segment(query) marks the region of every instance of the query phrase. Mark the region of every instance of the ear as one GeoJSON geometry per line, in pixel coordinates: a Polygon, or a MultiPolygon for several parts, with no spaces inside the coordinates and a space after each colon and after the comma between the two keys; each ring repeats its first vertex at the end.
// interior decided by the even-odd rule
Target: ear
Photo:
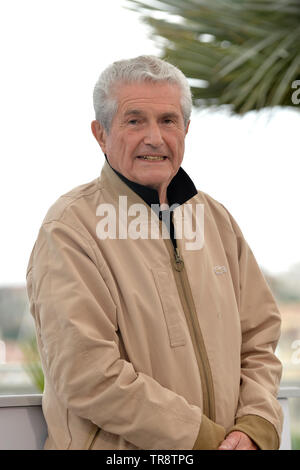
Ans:
{"type": "Polygon", "coordinates": [[[96,120],[93,120],[91,124],[91,129],[93,134],[100,146],[104,154],[106,153],[106,143],[107,135],[105,130],[101,124],[96,120]]]}
{"type": "Polygon", "coordinates": [[[185,131],[185,135],[187,135],[189,128],[190,122],[192,121],[189,120],[186,127],[185,131]]]}

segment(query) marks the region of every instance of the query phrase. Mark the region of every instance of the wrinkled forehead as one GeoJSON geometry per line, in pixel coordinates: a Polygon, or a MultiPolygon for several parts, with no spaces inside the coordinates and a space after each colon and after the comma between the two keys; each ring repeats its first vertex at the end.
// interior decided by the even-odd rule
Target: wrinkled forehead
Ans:
{"type": "Polygon", "coordinates": [[[181,91],[179,85],[163,81],[158,82],[142,81],[144,82],[124,83],[119,83],[115,85],[112,91],[112,95],[116,101],[118,112],[127,114],[130,109],[140,110],[155,109],[165,112],[177,112],[182,114],[181,103],[181,91]]]}

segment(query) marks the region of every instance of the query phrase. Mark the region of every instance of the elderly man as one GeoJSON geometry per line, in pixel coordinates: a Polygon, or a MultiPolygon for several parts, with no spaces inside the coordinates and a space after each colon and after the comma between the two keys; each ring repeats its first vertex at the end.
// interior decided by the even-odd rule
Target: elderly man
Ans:
{"type": "Polygon", "coordinates": [[[181,167],[191,111],[191,94],[187,80],[176,67],[152,56],[143,56],[114,63],[103,72],[96,85],[94,93],[96,120],[92,122],[92,131],[106,158],[100,177],[65,194],[50,208],[43,222],[28,265],[27,284],[31,312],[35,320],[38,345],[45,376],[43,408],[48,427],[47,449],[279,449],[282,424],[282,412],[276,397],[281,375],[281,365],[274,352],[280,333],[280,316],[273,298],[252,253],[235,221],[224,206],[203,192],[197,191],[191,179],[181,167]],[[200,231],[202,236],[194,245],[191,236],[200,231]],[[138,209],[141,215],[134,219],[138,209]],[[190,230],[184,230],[191,221],[190,230]]]}

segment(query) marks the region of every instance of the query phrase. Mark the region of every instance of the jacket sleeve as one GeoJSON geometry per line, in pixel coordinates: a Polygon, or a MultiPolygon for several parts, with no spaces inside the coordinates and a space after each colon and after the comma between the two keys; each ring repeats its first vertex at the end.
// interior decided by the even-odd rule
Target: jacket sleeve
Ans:
{"type": "MultiPolygon", "coordinates": [[[[117,309],[99,267],[99,260],[94,243],[73,228],[60,221],[53,221],[42,224],[32,257],[32,266],[30,278],[32,283],[28,289],[32,296],[30,303],[41,345],[41,354],[45,368],[45,375],[52,385],[63,404],[75,414],[91,421],[104,430],[121,436],[138,447],[144,449],[192,449],[198,435],[200,425],[210,427],[202,421],[202,413],[199,407],[189,404],[185,398],[162,386],[150,376],[135,370],[131,363],[121,358],[118,343],[117,309]]],[[[225,429],[218,442],[225,436],[225,429]]]]}
{"type": "Polygon", "coordinates": [[[249,246],[244,238],[240,229],[232,216],[228,213],[230,217],[232,226],[236,235],[239,266],[239,292],[238,299],[242,334],[240,392],[235,424],[233,428],[227,430],[227,436],[231,431],[238,430],[244,432],[263,450],[279,448],[283,421],[283,415],[281,407],[277,399],[277,395],[282,372],[282,365],[274,353],[280,336],[281,318],[274,298],[249,246]]]}

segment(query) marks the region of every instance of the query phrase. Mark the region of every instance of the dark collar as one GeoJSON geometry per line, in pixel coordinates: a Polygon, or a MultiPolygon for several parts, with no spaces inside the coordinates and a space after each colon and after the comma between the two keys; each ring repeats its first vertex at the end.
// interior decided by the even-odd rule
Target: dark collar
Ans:
{"type": "MultiPolygon", "coordinates": [[[[167,189],[167,197],[169,205],[170,206],[174,204],[180,205],[184,203],[190,199],[197,194],[197,190],[193,182],[186,172],[180,167],[177,173],[173,178],[170,183],[167,189]]],[[[112,167],[109,162],[106,155],[105,156],[106,160],[110,166],[119,177],[125,183],[147,203],[151,208],[151,204],[160,204],[159,199],[158,192],[154,189],[151,188],[132,181],[128,179],[112,167]]]]}

